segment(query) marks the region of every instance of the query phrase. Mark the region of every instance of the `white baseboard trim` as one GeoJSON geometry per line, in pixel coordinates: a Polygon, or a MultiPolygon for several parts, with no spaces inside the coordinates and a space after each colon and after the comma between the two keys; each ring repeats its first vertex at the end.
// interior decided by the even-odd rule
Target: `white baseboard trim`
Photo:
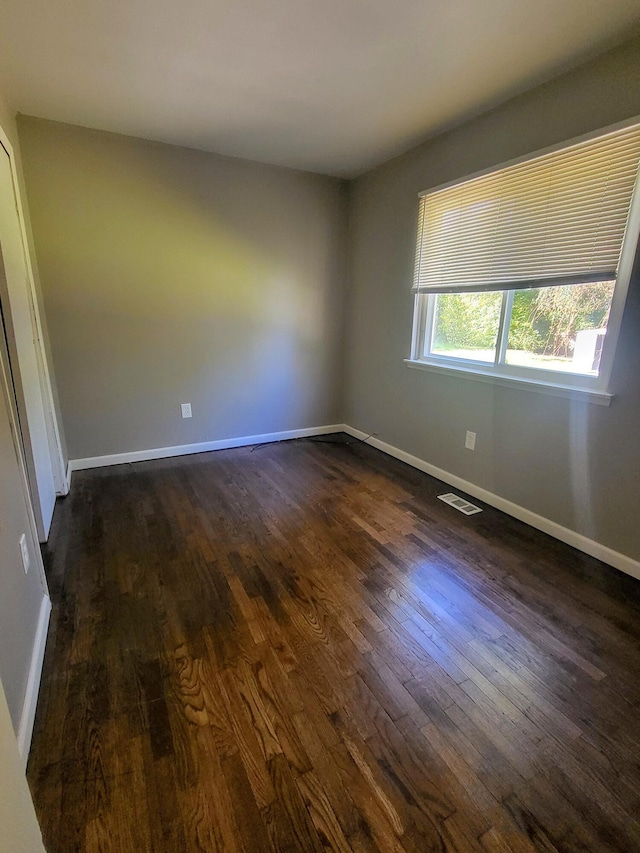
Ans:
{"type": "MultiPolygon", "coordinates": [[[[640,580],[640,562],[559,524],[545,517],[539,515],[466,480],[442,469],[372,436],[366,443],[402,461],[494,507],[611,566],[640,580]]],[[[344,431],[353,437],[363,440],[369,434],[344,424],[344,431]]]]}
{"type": "Polygon", "coordinates": [[[56,491],[56,497],[64,497],[69,494],[71,481],[71,474],[72,474],[70,461],[68,461],[66,468],[63,475],[62,480],[60,487],[56,491]]]}
{"type": "MultiPolygon", "coordinates": [[[[400,460],[550,535],[559,540],[640,580],[640,562],[529,510],[389,444],[375,437],[369,437],[367,443],[391,456],[400,460]]],[[[73,471],[205,452],[340,432],[344,432],[363,441],[369,434],[346,424],[333,424],[323,426],[210,441],[186,445],[180,445],[70,460],[67,471],[69,485],[73,471]]]]}
{"type": "Polygon", "coordinates": [[[217,440],[185,445],[173,446],[108,455],[75,459],[69,461],[70,472],[93,468],[165,458],[267,443],[346,431],[342,423],[323,426],[217,440]]]}
{"type": "Polygon", "coordinates": [[[44,595],[41,604],[29,671],[27,684],[17,736],[18,747],[25,769],[27,763],[35,718],[43,664],[46,645],[51,607],[49,596],[44,595]]]}

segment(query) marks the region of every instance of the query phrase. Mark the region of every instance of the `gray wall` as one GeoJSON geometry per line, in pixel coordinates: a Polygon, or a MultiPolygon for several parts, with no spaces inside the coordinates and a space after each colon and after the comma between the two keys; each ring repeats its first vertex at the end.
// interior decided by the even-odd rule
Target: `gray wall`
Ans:
{"type": "Polygon", "coordinates": [[[612,383],[616,398],[610,408],[433,373],[407,368],[402,359],[409,356],[413,305],[411,293],[418,192],[640,113],[640,40],[635,40],[587,65],[534,90],[374,170],[352,184],[350,219],[351,242],[350,297],[347,351],[346,422],[456,475],[636,559],[640,559],[637,506],[640,477],[640,286],[638,264],[627,303],[612,383]],[[477,431],[476,452],[464,451],[465,430],[477,431]]]}
{"type": "Polygon", "coordinates": [[[71,459],[329,424],[341,420],[341,365],[347,196],[345,184],[338,180],[21,116],[19,130],[29,203],[68,450],[71,459]],[[180,419],[179,402],[192,402],[193,419],[180,419]]]}
{"type": "MultiPolygon", "coordinates": [[[[41,584],[40,555],[28,508],[29,497],[24,477],[20,467],[12,428],[17,429],[17,418],[13,417],[10,408],[9,365],[5,350],[3,331],[0,327],[0,472],[0,630],[0,677],[6,696],[15,730],[17,735],[22,717],[44,592],[41,584]],[[31,565],[27,574],[23,568],[19,543],[24,534],[31,565]]],[[[5,274],[0,259],[0,276],[5,274]]]]}
{"type": "Polygon", "coordinates": [[[2,769],[2,795],[0,799],[0,825],[2,829],[2,849],[14,853],[45,853],[40,830],[22,765],[20,759],[3,691],[0,683],[0,765],[2,769]]]}
{"type": "MultiPolygon", "coordinates": [[[[40,552],[28,508],[29,498],[17,457],[9,426],[13,416],[9,408],[9,399],[1,371],[4,364],[5,375],[9,375],[8,358],[4,348],[4,331],[0,328],[0,443],[0,677],[14,728],[17,733],[23,709],[43,595],[39,572],[40,552]],[[19,538],[25,533],[31,564],[28,574],[24,573],[19,548],[19,538]]],[[[0,94],[0,125],[11,142],[18,163],[18,140],[12,113],[0,94]]],[[[4,738],[2,705],[5,699],[0,688],[0,735],[4,738]]],[[[4,276],[4,264],[0,257],[0,276],[4,276]]],[[[2,310],[9,311],[6,303],[2,310]]]]}

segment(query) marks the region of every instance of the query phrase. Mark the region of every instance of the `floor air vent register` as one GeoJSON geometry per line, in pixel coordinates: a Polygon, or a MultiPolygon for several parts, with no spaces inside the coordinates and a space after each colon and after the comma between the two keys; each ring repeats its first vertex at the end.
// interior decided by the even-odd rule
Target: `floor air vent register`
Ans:
{"type": "Polygon", "coordinates": [[[438,499],[452,506],[461,512],[466,515],[472,515],[483,511],[481,508],[472,504],[461,497],[453,493],[449,493],[437,496],[438,499]]]}

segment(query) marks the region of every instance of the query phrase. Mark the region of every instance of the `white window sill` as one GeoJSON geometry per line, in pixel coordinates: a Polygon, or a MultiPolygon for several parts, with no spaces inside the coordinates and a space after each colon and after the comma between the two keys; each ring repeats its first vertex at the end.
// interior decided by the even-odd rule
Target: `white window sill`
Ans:
{"type": "Polygon", "coordinates": [[[555,396],[584,401],[603,406],[609,406],[614,395],[609,392],[561,384],[549,384],[540,380],[505,375],[487,371],[467,365],[452,365],[409,359],[403,359],[408,367],[426,371],[451,375],[458,375],[462,378],[542,393],[555,396]]]}

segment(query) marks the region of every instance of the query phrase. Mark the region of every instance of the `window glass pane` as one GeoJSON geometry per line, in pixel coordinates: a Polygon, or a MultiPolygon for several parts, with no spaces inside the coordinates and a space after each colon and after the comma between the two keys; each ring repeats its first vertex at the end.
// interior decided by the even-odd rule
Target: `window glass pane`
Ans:
{"type": "Polygon", "coordinates": [[[610,281],[569,286],[527,289],[514,292],[505,363],[534,368],[597,376],[599,371],[600,359],[615,283],[610,281]]]}
{"type": "Polygon", "coordinates": [[[464,293],[442,294],[435,297],[435,311],[431,352],[426,354],[493,363],[495,359],[496,347],[503,294],[498,292],[464,293]]]}

